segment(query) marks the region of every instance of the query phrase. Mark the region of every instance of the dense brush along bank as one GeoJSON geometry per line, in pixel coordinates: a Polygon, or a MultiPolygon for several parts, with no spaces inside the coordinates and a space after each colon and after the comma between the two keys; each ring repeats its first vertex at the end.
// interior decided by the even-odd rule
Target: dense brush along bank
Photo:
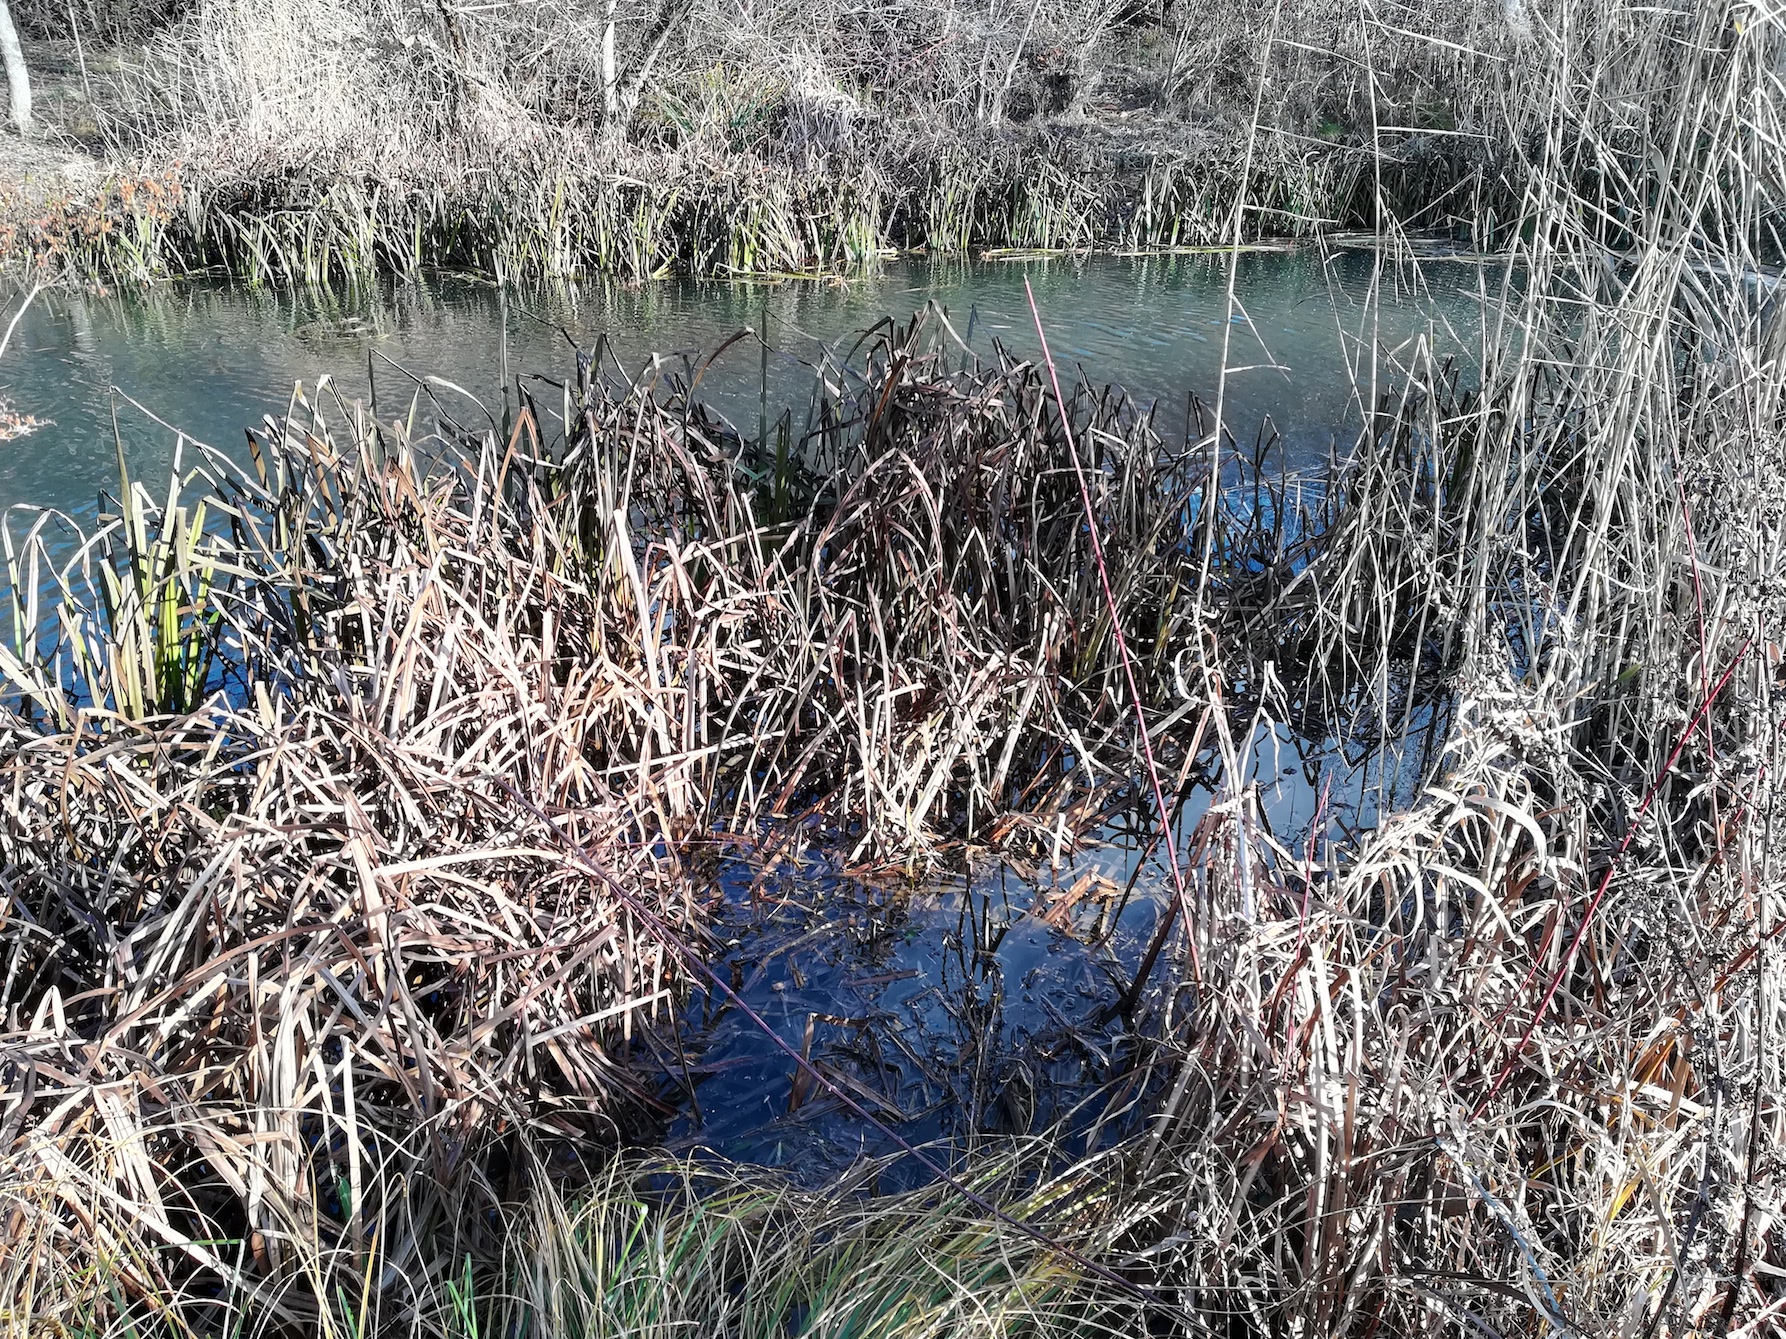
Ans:
{"type": "MultiPolygon", "coordinates": [[[[851,378],[821,379],[803,424],[741,438],[676,379],[617,380],[601,349],[484,430],[426,443],[352,405],[305,403],[258,435],[248,464],[205,451],[156,491],[125,477],[112,515],[78,542],[55,513],[14,514],[5,764],[9,1281],[18,1304],[71,1328],[256,1326],[577,1332],[953,1333],[1256,1324],[1322,1301],[1424,1314],[1398,1277],[1497,1280],[1486,1300],[1453,1282],[1455,1305],[1531,1314],[1520,1280],[1575,1286],[1555,1307],[1629,1306],[1636,1267],[1668,1272],[1634,1221],[1617,1237],[1626,1267],[1601,1274],[1568,1234],[1599,1234],[1609,1204],[1551,1161],[1622,1090],[1631,1119],[1600,1131],[1685,1197],[1721,1195],[1716,1130],[1747,1128],[1752,1110],[1697,1075],[1699,1048],[1730,1052],[1708,1009],[1754,970],[1754,890],[1730,853],[1759,834],[1770,666],[1728,562],[1764,540],[1770,482],[1734,436],[1719,470],[1727,501],[1693,510],[1697,564],[1660,560],[1676,606],[1644,652],[1532,635],[1529,584],[1568,579],[1561,551],[1592,533],[1596,570],[1580,616],[1623,626],[1676,488],[1621,516],[1619,492],[1671,464],[1635,452],[1617,481],[1586,471],[1581,406],[1538,402],[1512,438],[1469,396],[1388,403],[1355,463],[1316,488],[1225,460],[1234,442],[1173,452],[1121,395],[1081,387],[1057,403],[1045,367],[960,365],[945,332],[922,321],[880,334],[851,378]],[[1132,997],[1113,981],[1080,1038],[1109,1047],[1115,1138],[1067,1146],[1007,1115],[911,1191],[863,1198],[876,1165],[816,1187],[720,1164],[635,1161],[690,1068],[673,1015],[691,985],[716,1000],[715,858],[770,866],[810,846],[890,888],[965,853],[1042,861],[1115,816],[1153,827],[1130,676],[1169,803],[1221,791],[1181,842],[1186,888],[1158,896],[1162,957],[1132,997]],[[1283,844],[1250,799],[1235,738],[1261,718],[1424,762],[1437,788],[1354,843],[1283,844]],[[1491,638],[1543,656],[1522,681],[1470,668],[1470,640],[1491,638]],[[1698,651],[1707,659],[1671,698],[1624,667],[1698,651]],[[1593,834],[1642,808],[1666,821],[1633,840],[1593,834]],[[1460,572],[1489,559],[1488,594],[1464,605],[1460,572]],[[1592,924],[1581,909],[1617,873],[1620,894],[1592,924]],[[1588,757],[1628,770],[1625,787],[1581,774],[1588,757]],[[1116,650],[1094,530],[1130,658],[1116,650]]],[[[795,1092],[903,1115],[837,1066],[805,1071],[785,1055],[795,1092]]],[[[1695,1232],[1731,1243],[1708,1206],[1695,1232]]]]}
{"type": "MultiPolygon", "coordinates": [[[[1171,0],[1145,4],[923,0],[895,7],[670,0],[630,6],[547,0],[460,6],[433,0],[11,0],[35,79],[38,139],[0,157],[0,254],[110,283],[215,268],[258,279],[313,283],[450,265],[518,278],[855,271],[892,248],[947,255],[988,248],[1149,250],[1406,222],[1498,245],[1524,208],[1517,148],[1542,134],[1544,105],[1525,96],[1549,55],[1542,24],[1593,26],[1598,3],[1534,17],[1505,0],[1452,0],[1388,16],[1339,0],[1171,0]]],[[[1592,159],[1568,165],[1585,186],[1595,185],[1592,159]]]]}
{"type": "MultiPolygon", "coordinates": [[[[1537,2],[1496,7],[1495,41],[1439,48],[1507,115],[1492,180],[1403,200],[1387,158],[1369,173],[1386,266],[1421,285],[1397,231],[1441,206],[1508,249],[1478,269],[1478,348],[1461,373],[1421,339],[1382,348],[1367,322],[1344,449],[1318,465],[1258,447],[1223,372],[1177,430],[1045,357],[974,356],[935,312],[873,330],[790,411],[739,430],[715,409],[702,358],[626,372],[606,342],[513,380],[485,412],[423,378],[399,401],[300,392],[235,455],[180,439],[172,472],[120,479],[95,520],[29,505],[5,513],[0,663],[0,1320],[9,1335],[479,1336],[1768,1335],[1786,1316],[1780,666],[1786,638],[1779,287],[1782,17],[1747,3],[1644,8],[1537,2]],[[720,1049],[744,1036],[788,1119],[851,1118],[861,1154],[765,1168],[700,1147],[743,1104],[720,1049]],[[895,1023],[903,933],[978,981],[947,1048],[895,1023]],[[1002,1049],[995,985],[1019,940],[1080,970],[1023,1058],[1002,1049]],[[1269,808],[1255,750],[1266,737],[1363,769],[1377,798],[1366,808],[1317,772],[1294,823],[1269,808]],[[1022,888],[1000,925],[977,896],[989,869],[1022,888]],[[815,965],[794,950],[844,926],[860,950],[815,965]],[[924,902],[966,889],[954,932],[924,902]],[[1092,863],[1125,833],[1127,866],[1092,863]]],[[[446,44],[365,48],[448,81],[460,126],[490,126],[498,64],[471,80],[483,19],[440,5],[446,44]]],[[[319,241],[321,261],[261,267],[299,277],[336,270],[329,214],[287,202],[266,217],[319,241]]],[[[176,16],[180,51],[251,11],[198,2],[176,16]]],[[[1242,191],[1224,217],[1252,228],[1278,205],[1242,191]]],[[[1296,40],[1280,6],[1261,18],[1266,53],[1296,40]]],[[[1246,320],[1233,269],[1221,337],[1246,320]]],[[[985,87],[1023,84],[1007,48],[985,87]]]]}

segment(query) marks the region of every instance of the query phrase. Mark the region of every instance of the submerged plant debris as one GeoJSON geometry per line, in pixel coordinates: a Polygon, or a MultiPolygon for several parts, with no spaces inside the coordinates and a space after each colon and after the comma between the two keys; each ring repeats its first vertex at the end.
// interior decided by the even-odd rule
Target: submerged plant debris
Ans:
{"type": "Polygon", "coordinates": [[[16,441],[50,425],[49,421],[15,409],[4,399],[0,399],[0,443],[16,441]]]}

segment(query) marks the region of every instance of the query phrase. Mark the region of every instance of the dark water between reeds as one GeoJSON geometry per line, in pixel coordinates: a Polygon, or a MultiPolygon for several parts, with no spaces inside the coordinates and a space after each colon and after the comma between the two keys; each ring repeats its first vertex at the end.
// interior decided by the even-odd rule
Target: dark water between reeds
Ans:
{"type": "MultiPolygon", "coordinates": [[[[1181,1027],[1191,1006],[1171,954],[1158,965],[1134,1020],[1114,1012],[1174,896],[1145,812],[1081,851],[1044,852],[1033,864],[991,860],[923,887],[851,874],[822,859],[765,861],[743,852],[717,862],[715,936],[725,948],[715,964],[757,1019],[713,991],[695,992],[684,1017],[678,1056],[658,1042],[666,1102],[677,1110],[666,1135],[673,1151],[708,1150],[730,1160],[779,1167],[806,1183],[823,1183],[866,1157],[895,1154],[896,1143],[815,1083],[760,1028],[758,1018],[884,1125],[910,1144],[962,1153],[981,1141],[1046,1133],[1061,1158],[1079,1157],[1134,1133],[1174,1068],[1146,1063],[1160,1054],[1161,1017],[1169,1010],[1181,1027]]],[[[1313,747],[1282,726],[1260,724],[1240,758],[1246,820],[1297,851],[1317,829],[1311,859],[1318,879],[1326,844],[1373,820],[1386,758],[1347,764],[1336,750],[1313,747]]],[[[909,1157],[880,1173],[878,1190],[909,1188],[932,1178],[909,1157]]],[[[1202,790],[1185,805],[1177,833],[1181,853],[1217,796],[1202,790]]]]}
{"type": "MultiPolygon", "coordinates": [[[[747,433],[763,412],[804,405],[821,351],[843,357],[864,328],[936,303],[975,352],[990,356],[996,339],[1026,357],[1037,351],[1023,280],[1031,280],[1057,361],[1154,404],[1167,442],[1183,430],[1187,391],[1213,401],[1227,337],[1226,419],[1239,439],[1251,439],[1268,416],[1294,458],[1313,462],[1350,443],[1361,395],[1371,396],[1371,350],[1405,358],[1417,339],[1469,361],[1478,270],[1467,264],[1431,265],[1417,288],[1366,251],[1244,254],[1233,271],[1239,315],[1230,316],[1225,257],[896,264],[851,285],[670,282],[513,295],[468,278],[439,277],[353,294],[281,293],[194,282],[131,295],[46,294],[26,313],[0,371],[0,401],[50,424],[0,447],[0,507],[49,505],[86,519],[116,482],[114,414],[134,477],[153,486],[166,477],[177,427],[199,441],[234,450],[244,429],[328,375],[350,402],[376,388],[381,418],[406,414],[417,377],[462,421],[475,423],[515,376],[568,374],[573,341],[588,348],[603,334],[626,366],[713,349],[744,326],[763,331],[774,352],[740,340],[703,380],[703,389],[747,433]]],[[[1026,868],[994,863],[919,889],[867,881],[835,868],[728,855],[712,871],[723,968],[750,1007],[877,1117],[914,1143],[1052,1130],[1069,1153],[1121,1137],[1147,1107],[1135,1063],[1151,1043],[1108,1009],[1132,977],[1171,893],[1157,856],[1143,864],[1139,843],[1112,833],[1109,844],[1026,868]]],[[[679,1037],[683,1055],[662,1054],[671,1144],[784,1167],[814,1182],[892,1146],[876,1128],[796,1077],[795,1067],[740,1010],[696,993],[679,1037]]],[[[1328,821],[1368,822],[1380,769],[1347,766],[1267,726],[1255,734],[1246,784],[1256,784],[1255,820],[1299,850],[1324,785],[1333,783],[1328,821]]],[[[1206,795],[1186,806],[1186,834],[1213,798],[1206,795]]],[[[927,1175],[909,1160],[889,1178],[910,1183],[927,1175]]]]}
{"type": "MultiPolygon", "coordinates": [[[[756,341],[739,341],[705,377],[701,389],[743,430],[754,433],[764,408],[805,405],[821,350],[845,356],[863,329],[937,303],[961,338],[986,357],[999,340],[1026,358],[1038,349],[1023,284],[1030,279],[1061,371],[1125,386],[1139,401],[1156,404],[1165,441],[1182,434],[1187,392],[1214,401],[1227,335],[1226,421],[1242,441],[1251,441],[1268,415],[1295,454],[1316,459],[1336,438],[1347,443],[1361,393],[1371,396],[1372,349],[1406,357],[1417,339],[1468,356],[1475,337],[1477,267],[1454,263],[1426,265],[1417,283],[1367,250],[1310,249],[1240,255],[1229,313],[1227,257],[1212,256],[894,263],[853,283],[664,281],[638,286],[599,283],[517,295],[475,279],[441,276],[349,292],[255,290],[222,283],[182,283],[117,295],[47,292],[25,313],[0,370],[0,400],[48,425],[0,446],[0,508],[26,503],[91,515],[100,492],[117,487],[114,412],[134,477],[151,483],[164,477],[177,429],[200,441],[234,451],[264,415],[283,412],[297,383],[312,393],[325,375],[349,402],[376,393],[381,418],[405,415],[419,377],[460,421],[475,426],[514,376],[566,376],[573,365],[570,339],[588,349],[604,333],[623,364],[635,370],[661,354],[678,366],[747,327],[763,332],[773,351],[766,364],[756,341]]],[[[20,295],[6,294],[0,311],[11,311],[20,295]]]]}

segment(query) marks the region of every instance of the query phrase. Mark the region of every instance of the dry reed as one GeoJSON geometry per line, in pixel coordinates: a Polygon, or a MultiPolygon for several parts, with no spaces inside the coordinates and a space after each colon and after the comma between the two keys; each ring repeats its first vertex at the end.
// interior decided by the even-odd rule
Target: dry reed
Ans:
{"type": "MultiPolygon", "coordinates": [[[[1080,389],[1062,409],[1087,460],[1092,506],[1083,505],[1043,374],[1008,362],[955,374],[944,328],[885,330],[854,369],[826,368],[807,419],[745,438],[702,409],[692,383],[611,377],[599,349],[566,387],[519,386],[491,427],[424,449],[413,427],[311,402],[260,436],[258,472],[221,461],[160,505],[126,480],[116,518],[67,560],[39,536],[14,540],[7,818],[6,1177],[13,1313],[73,1328],[328,1328],[466,1334],[526,1324],[561,1332],[1038,1333],[1054,1322],[1233,1334],[1760,1335],[1780,1328],[1782,1236],[1778,776],[1782,415],[1777,296],[1781,16],[1748,4],[1631,10],[1564,0],[1510,8],[1502,38],[1445,58],[1514,65],[1523,93],[1502,105],[1508,190],[1472,203],[1473,227],[1510,249],[1484,276],[1485,331],[1469,386],[1421,349],[1378,367],[1357,448],[1322,479],[1275,478],[1211,418],[1193,449],[1171,454],[1121,398],[1080,389]],[[892,1203],[618,1164],[564,1191],[549,1158],[621,1114],[625,1028],[650,1029],[657,945],[560,859],[496,779],[526,795],[700,933],[677,857],[697,834],[785,826],[885,864],[1034,839],[1059,813],[1080,827],[1137,798],[1136,727],[1089,552],[1097,527],[1145,713],[1173,774],[1221,789],[1196,831],[1178,951],[1133,992],[1133,1083],[1152,1102],[1147,1132],[1077,1169],[986,1161],[961,1169],[992,1201],[1169,1303],[1151,1312],[945,1186],[892,1203]],[[1271,832],[1238,755],[1247,726],[1276,721],[1371,748],[1380,797],[1372,831],[1271,832]]],[[[1372,181],[1372,207],[1391,258],[1405,240],[1389,186],[1372,181]]],[[[1239,182],[1225,225],[1242,235],[1275,207],[1239,182]]]]}

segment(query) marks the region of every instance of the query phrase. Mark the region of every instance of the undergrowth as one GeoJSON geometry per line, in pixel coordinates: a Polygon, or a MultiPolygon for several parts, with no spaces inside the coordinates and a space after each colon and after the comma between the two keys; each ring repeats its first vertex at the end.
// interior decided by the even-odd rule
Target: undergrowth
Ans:
{"type": "MultiPolygon", "coordinates": [[[[1782,1317],[1779,708],[1783,470],[1777,255],[1781,17],[1746,3],[1635,11],[1566,0],[1501,11],[1525,83],[1506,115],[1501,192],[1470,207],[1510,256],[1482,272],[1483,341],[1462,374],[1421,345],[1372,366],[1353,449],[1310,478],[1236,452],[1219,382],[1187,449],[1167,451],[1130,402],[1011,359],[971,364],[935,316],[873,333],[849,365],[822,368],[808,412],[740,434],[701,403],[697,373],[624,375],[598,347],[562,383],[519,381],[478,426],[440,431],[314,396],[257,434],[251,465],[202,451],[163,494],[130,479],[93,535],[40,511],[10,517],[4,768],[0,1182],[8,1324],[21,1333],[121,1333],[1335,1334],[1765,1335],[1782,1317]],[[1134,1132],[1074,1163],[1060,1141],[982,1144],[921,1192],[875,1195],[874,1173],[806,1192],[759,1172],[646,1157],[658,1030],[707,951],[695,859],[704,837],[794,831],[863,865],[914,871],[985,848],[1024,851],[1148,805],[1155,764],[1166,809],[1199,782],[1211,791],[1128,1010],[1113,1076],[1143,1109],[1134,1132]],[[1253,728],[1279,724],[1369,747],[1390,804],[1360,833],[1333,802],[1303,834],[1270,831],[1240,757],[1253,728]]],[[[1221,236],[1262,225],[1245,168],[1221,236]]],[[[1380,215],[1386,265],[1407,260],[1404,231],[1380,215]]]]}
{"type": "Polygon", "coordinates": [[[1127,251],[1226,244],[1236,204],[1248,206],[1247,237],[1301,235],[1393,217],[1444,230],[1518,212],[1503,153],[1535,49],[1489,0],[1457,0],[1423,14],[1381,15],[1332,0],[1215,5],[916,4],[892,10],[777,4],[743,10],[702,0],[670,0],[638,10],[547,0],[464,7],[419,0],[313,0],[122,7],[112,19],[20,1],[23,23],[48,37],[122,42],[98,73],[81,64],[77,105],[114,184],[174,173],[182,206],[164,220],[147,197],[127,227],[107,228],[117,185],[4,211],[16,231],[0,255],[111,284],[213,267],[266,282],[319,283],[446,265],[526,280],[602,272],[636,280],[664,273],[852,273],[894,248],[939,254],[991,248],[1127,251]]]}

